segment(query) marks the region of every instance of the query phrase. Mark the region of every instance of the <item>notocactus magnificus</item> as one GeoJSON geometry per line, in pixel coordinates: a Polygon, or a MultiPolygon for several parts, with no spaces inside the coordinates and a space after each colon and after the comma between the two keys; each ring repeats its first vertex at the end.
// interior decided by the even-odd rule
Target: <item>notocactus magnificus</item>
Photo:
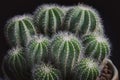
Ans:
{"type": "Polygon", "coordinates": [[[97,31],[101,31],[97,29],[103,29],[99,27],[103,27],[101,25],[101,21],[99,16],[97,12],[92,8],[88,6],[84,5],[77,5],[79,6],[74,6],[69,9],[66,14],[65,18],[63,22],[63,28],[62,26],[63,30],[66,30],[71,31],[71,32],[76,34],[77,35],[82,35],[87,33],[94,32],[97,30],[97,31]]]}
{"type": "Polygon", "coordinates": [[[62,22],[64,15],[64,10],[63,9],[56,5],[44,5],[40,6],[35,12],[34,17],[34,22],[41,34],[42,33],[45,35],[50,36],[55,33],[59,30],[62,24],[62,22]]]}
{"type": "Polygon", "coordinates": [[[105,57],[109,56],[110,50],[110,45],[108,41],[103,35],[95,34],[87,34],[89,35],[85,35],[83,38],[83,44],[85,48],[85,55],[89,57],[93,57],[93,59],[95,59],[99,61],[102,61],[105,57]]]}
{"type": "Polygon", "coordinates": [[[17,47],[15,48],[14,48],[8,52],[8,55],[6,55],[3,61],[3,63],[2,67],[3,65],[2,69],[4,74],[5,74],[5,78],[9,78],[15,80],[29,80],[28,73],[27,63],[24,54],[25,56],[25,54],[21,48],[17,47]]]}
{"type": "Polygon", "coordinates": [[[59,71],[60,70],[58,70],[54,68],[50,65],[46,64],[40,64],[42,65],[37,65],[33,68],[32,72],[33,80],[60,80],[60,75],[61,75],[59,71]]]}
{"type": "Polygon", "coordinates": [[[50,42],[48,38],[41,35],[39,36],[34,36],[32,40],[28,43],[27,48],[27,56],[30,62],[31,65],[32,63],[32,65],[40,63],[42,59],[43,61],[47,58],[48,54],[48,50],[49,42],[50,42]]]}
{"type": "Polygon", "coordinates": [[[74,71],[74,80],[96,80],[96,79],[99,74],[99,69],[97,63],[93,61],[94,60],[87,58],[83,58],[85,59],[82,59],[76,67],[74,71]]]}
{"type": "Polygon", "coordinates": [[[52,41],[51,46],[51,57],[52,55],[55,60],[57,64],[58,63],[62,72],[63,72],[63,76],[66,77],[66,74],[70,73],[73,68],[78,61],[79,63],[81,50],[82,47],[80,42],[78,38],[77,38],[73,35],[70,33],[64,32],[60,32],[62,33],[58,33],[58,35],[55,35],[52,41]]]}
{"type": "Polygon", "coordinates": [[[32,16],[28,15],[22,15],[24,16],[18,15],[20,16],[16,16],[9,20],[6,26],[5,30],[5,34],[7,38],[9,43],[10,43],[11,46],[17,46],[15,45],[19,46],[17,45],[21,46],[25,46],[29,41],[31,37],[31,35],[35,35],[36,34],[36,30],[33,24],[32,20],[32,16]]]}

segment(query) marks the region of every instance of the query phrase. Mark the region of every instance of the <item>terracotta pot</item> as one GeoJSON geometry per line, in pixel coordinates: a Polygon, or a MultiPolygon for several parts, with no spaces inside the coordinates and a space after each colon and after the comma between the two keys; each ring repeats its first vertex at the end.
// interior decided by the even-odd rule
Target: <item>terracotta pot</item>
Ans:
{"type": "Polygon", "coordinates": [[[118,70],[117,69],[110,59],[104,59],[103,64],[103,65],[108,64],[111,68],[113,72],[113,78],[110,80],[119,80],[118,70]]]}

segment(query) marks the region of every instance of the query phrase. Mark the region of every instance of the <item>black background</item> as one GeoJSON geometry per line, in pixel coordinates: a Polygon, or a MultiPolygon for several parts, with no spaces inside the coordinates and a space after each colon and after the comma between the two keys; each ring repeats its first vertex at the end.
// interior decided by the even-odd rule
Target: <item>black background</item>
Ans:
{"type": "MultiPolygon", "coordinates": [[[[105,27],[103,28],[105,28],[105,32],[106,36],[110,39],[112,46],[111,55],[111,59],[118,69],[120,72],[120,38],[119,40],[120,36],[120,32],[119,34],[120,30],[119,28],[120,26],[120,3],[118,1],[120,0],[0,0],[0,67],[2,62],[3,57],[6,53],[9,48],[7,43],[5,39],[3,31],[4,31],[4,27],[6,23],[7,20],[16,15],[21,15],[25,13],[33,13],[33,12],[36,8],[38,6],[42,4],[49,3],[56,3],[62,5],[67,5],[65,6],[71,5],[75,5],[79,3],[83,3],[94,7],[94,8],[98,10],[103,20],[103,23],[105,27]]],[[[0,69],[0,76],[2,76],[2,73],[0,69]]]]}

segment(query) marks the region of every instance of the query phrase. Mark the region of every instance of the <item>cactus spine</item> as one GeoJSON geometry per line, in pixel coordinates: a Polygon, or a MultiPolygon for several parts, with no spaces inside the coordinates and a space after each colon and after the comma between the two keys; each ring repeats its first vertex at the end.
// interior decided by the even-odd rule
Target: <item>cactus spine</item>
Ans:
{"type": "Polygon", "coordinates": [[[3,71],[6,76],[6,77],[16,80],[24,80],[28,79],[28,74],[27,69],[28,71],[27,66],[27,64],[26,59],[25,59],[23,50],[21,48],[15,47],[17,48],[14,48],[8,52],[8,53],[7,57],[6,55],[3,61],[3,71]]]}
{"type": "Polygon", "coordinates": [[[8,24],[7,22],[5,33],[9,42],[11,46],[19,46],[17,45],[21,46],[25,46],[29,41],[31,37],[31,35],[35,35],[36,33],[32,20],[32,17],[29,15],[25,15],[21,16],[16,16],[8,21],[8,24]]]}
{"type": "Polygon", "coordinates": [[[75,6],[71,8],[67,11],[63,25],[63,29],[70,31],[73,33],[75,33],[77,35],[82,35],[87,33],[94,32],[97,28],[101,29],[98,27],[102,27],[97,25],[100,25],[100,23],[101,25],[99,16],[96,11],[88,6],[83,5],[79,6],[80,5],[76,6],[75,6]]]}
{"type": "Polygon", "coordinates": [[[34,36],[33,38],[29,43],[27,47],[28,47],[27,52],[28,50],[27,55],[27,56],[31,62],[31,64],[34,64],[32,65],[40,63],[42,59],[43,60],[46,59],[46,58],[48,54],[48,47],[50,40],[49,42],[48,38],[44,37],[41,35],[39,36],[34,36]]]}
{"type": "Polygon", "coordinates": [[[54,5],[45,5],[41,6],[35,11],[34,18],[35,25],[37,26],[39,31],[41,32],[39,33],[42,33],[46,35],[50,36],[55,33],[60,29],[62,22],[63,17],[64,15],[64,11],[61,11],[63,10],[59,7],[54,5]]]}
{"type": "Polygon", "coordinates": [[[100,35],[96,34],[89,34],[91,35],[87,35],[83,37],[83,42],[85,49],[85,55],[90,56],[88,57],[93,57],[93,58],[98,60],[101,61],[107,56],[109,55],[110,51],[110,46],[108,40],[104,37],[100,35]]]}
{"type": "Polygon", "coordinates": [[[99,70],[97,64],[91,59],[85,58],[81,60],[77,66],[75,72],[75,77],[74,75],[75,79],[76,80],[96,80],[96,79],[99,74],[99,70]]]}
{"type": "Polygon", "coordinates": [[[77,38],[73,35],[69,33],[65,32],[61,33],[63,32],[60,33],[54,37],[51,45],[52,46],[51,49],[51,55],[56,59],[55,61],[60,64],[60,68],[63,72],[65,78],[66,76],[66,74],[70,73],[76,63],[79,61],[80,57],[81,48],[81,44],[77,38]]]}
{"type": "Polygon", "coordinates": [[[32,72],[33,78],[33,80],[60,80],[60,75],[59,71],[51,66],[52,65],[40,64],[42,65],[38,65],[33,68],[33,74],[32,72]]]}

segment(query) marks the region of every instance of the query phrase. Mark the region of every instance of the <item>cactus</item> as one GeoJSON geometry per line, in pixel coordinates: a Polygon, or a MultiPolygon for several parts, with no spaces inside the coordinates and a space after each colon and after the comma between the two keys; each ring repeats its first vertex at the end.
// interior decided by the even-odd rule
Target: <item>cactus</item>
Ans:
{"type": "Polygon", "coordinates": [[[88,58],[85,58],[81,60],[77,66],[76,65],[74,76],[75,74],[74,78],[76,78],[73,80],[96,80],[96,79],[99,74],[99,70],[97,65],[93,60],[88,58]]]}
{"type": "Polygon", "coordinates": [[[41,32],[39,33],[43,33],[45,35],[50,36],[55,33],[60,29],[62,23],[63,15],[64,17],[64,12],[59,6],[53,5],[44,5],[40,6],[35,12],[34,17],[34,22],[36,26],[37,26],[39,31],[41,32]]]}
{"type": "Polygon", "coordinates": [[[42,65],[37,65],[34,67],[32,72],[33,80],[60,80],[60,72],[56,69],[52,67],[53,66],[46,64],[48,65],[44,64],[40,64],[42,65]]]}
{"type": "Polygon", "coordinates": [[[63,30],[67,30],[73,33],[75,33],[75,35],[81,35],[86,34],[91,32],[95,32],[96,30],[102,32],[102,30],[97,30],[99,29],[103,29],[98,27],[102,27],[100,18],[97,12],[97,11],[90,7],[85,5],[79,5],[77,6],[72,7],[67,11],[64,21],[63,26],[63,30]]]}
{"type": "Polygon", "coordinates": [[[62,70],[64,78],[65,76],[66,78],[66,74],[70,73],[74,66],[79,60],[80,58],[81,48],[81,44],[79,40],[73,35],[70,33],[64,32],[59,33],[58,35],[54,36],[54,37],[51,44],[51,57],[52,55],[54,59],[55,58],[56,63],[60,65],[60,69],[62,70]]]}
{"type": "Polygon", "coordinates": [[[85,55],[91,57],[92,57],[97,60],[100,61],[102,61],[105,57],[109,55],[110,51],[110,45],[108,41],[105,37],[98,34],[87,34],[89,35],[85,35],[83,38],[83,42],[85,49],[85,55]]]}
{"type": "Polygon", "coordinates": [[[6,55],[3,61],[3,68],[2,66],[3,70],[2,68],[4,75],[5,73],[5,77],[10,78],[14,80],[28,80],[29,79],[28,76],[28,72],[26,59],[25,59],[23,50],[21,48],[17,47],[15,48],[14,48],[8,52],[8,53],[7,57],[6,55]]]}
{"type": "Polygon", "coordinates": [[[35,29],[32,21],[32,17],[29,15],[22,15],[24,16],[18,15],[20,16],[16,16],[9,20],[7,24],[5,30],[6,28],[5,33],[7,38],[11,46],[19,46],[17,45],[21,46],[25,46],[29,41],[31,37],[31,35],[35,35],[36,34],[36,30],[35,29]]]}
{"type": "Polygon", "coordinates": [[[27,51],[27,56],[32,65],[40,63],[43,59],[43,62],[46,58],[48,54],[48,47],[50,40],[49,42],[48,38],[44,37],[41,35],[39,36],[34,36],[33,38],[29,43],[27,47],[28,48],[27,51]]]}

